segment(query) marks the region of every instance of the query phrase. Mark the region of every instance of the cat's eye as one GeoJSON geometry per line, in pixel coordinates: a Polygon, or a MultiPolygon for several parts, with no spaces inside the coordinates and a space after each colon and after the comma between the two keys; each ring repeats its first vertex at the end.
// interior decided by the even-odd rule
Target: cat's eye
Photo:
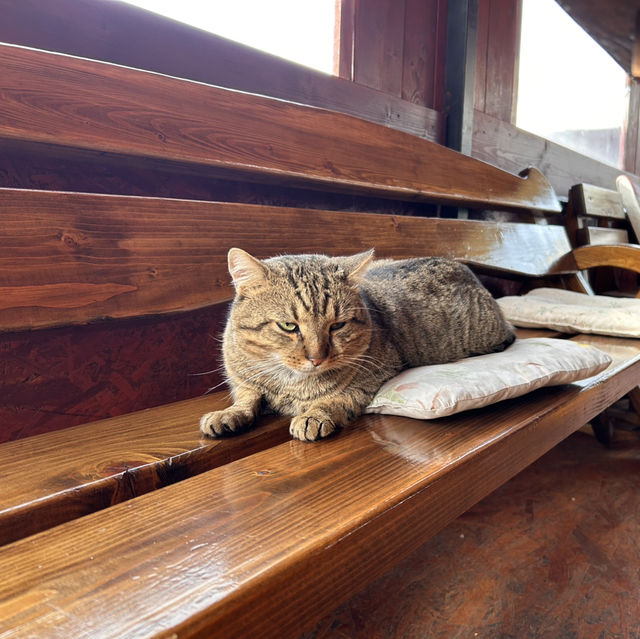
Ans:
{"type": "Polygon", "coordinates": [[[288,322],[277,322],[278,327],[282,330],[286,332],[291,333],[296,332],[298,329],[298,325],[294,323],[288,322]]]}
{"type": "Polygon", "coordinates": [[[337,331],[343,328],[346,324],[346,322],[336,322],[330,326],[330,331],[337,331]]]}

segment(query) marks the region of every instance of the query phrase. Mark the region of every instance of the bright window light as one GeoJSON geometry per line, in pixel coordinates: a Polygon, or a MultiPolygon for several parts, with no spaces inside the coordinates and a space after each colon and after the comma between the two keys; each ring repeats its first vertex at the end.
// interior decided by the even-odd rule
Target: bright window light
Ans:
{"type": "Polygon", "coordinates": [[[627,73],[553,0],[523,0],[523,6],[516,125],[531,132],[617,167],[621,167],[621,134],[628,101],[627,73]]]}
{"type": "Polygon", "coordinates": [[[335,6],[335,0],[153,0],[128,0],[129,3],[278,56],[327,73],[333,73],[335,6]]]}

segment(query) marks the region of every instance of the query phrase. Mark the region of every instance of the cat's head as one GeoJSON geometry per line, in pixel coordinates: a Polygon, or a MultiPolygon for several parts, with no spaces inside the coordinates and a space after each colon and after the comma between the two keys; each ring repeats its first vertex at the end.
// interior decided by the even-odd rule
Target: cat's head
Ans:
{"type": "Polygon", "coordinates": [[[241,349],[246,358],[301,376],[313,375],[345,367],[357,368],[359,359],[367,350],[371,336],[371,320],[357,287],[373,257],[373,251],[346,257],[329,257],[322,255],[297,255],[258,260],[243,250],[232,247],[228,255],[228,265],[236,290],[228,328],[232,333],[233,348],[241,349]]]}

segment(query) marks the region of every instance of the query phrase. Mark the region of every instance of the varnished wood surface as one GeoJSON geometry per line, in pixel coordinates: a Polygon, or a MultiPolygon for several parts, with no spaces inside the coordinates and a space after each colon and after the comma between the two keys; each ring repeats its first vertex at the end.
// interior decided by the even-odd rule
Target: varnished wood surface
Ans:
{"type": "Polygon", "coordinates": [[[265,638],[295,636],[421,544],[431,535],[633,387],[640,372],[640,344],[636,341],[579,335],[579,340],[597,344],[614,358],[613,366],[596,377],[570,386],[547,389],[485,409],[428,423],[396,417],[370,416],[319,446],[290,441],[176,484],[1,548],[0,637],[36,636],[111,637],[246,637],[248,633],[265,638]]]}
{"type": "Polygon", "coordinates": [[[198,428],[199,418],[203,413],[225,407],[230,401],[225,391],[205,397],[184,401],[3,444],[0,448],[0,477],[3,487],[0,505],[0,545],[9,542],[159,488],[289,439],[288,422],[283,419],[271,419],[263,426],[241,437],[217,440],[201,437],[198,428]]]}
{"type": "Polygon", "coordinates": [[[588,431],[575,433],[442,530],[401,563],[323,619],[316,627],[298,639],[495,639],[545,637],[552,639],[602,639],[606,637],[632,637],[640,633],[640,582],[637,578],[638,540],[640,536],[640,520],[628,514],[640,512],[640,436],[618,430],[611,448],[604,448],[588,431]]]}
{"type": "Polygon", "coordinates": [[[219,203],[20,190],[0,189],[0,240],[5,248],[0,255],[0,330],[10,330],[86,322],[107,317],[113,318],[184,311],[228,300],[232,294],[225,256],[229,248],[237,245],[263,258],[284,253],[328,252],[339,255],[375,248],[380,257],[448,256],[501,271],[535,276],[576,270],[565,255],[569,248],[564,230],[560,227],[323,211],[219,203]]]}
{"type": "Polygon", "coordinates": [[[640,245],[624,244],[617,245],[589,245],[576,248],[573,252],[574,257],[578,266],[582,270],[602,266],[611,266],[631,270],[640,274],[640,245]]]}
{"type": "MultiPolygon", "coordinates": [[[[201,414],[229,405],[228,395],[225,390],[202,398],[175,403],[6,443],[0,446],[0,478],[7,478],[0,507],[0,545],[143,494],[289,439],[287,418],[266,419],[264,426],[242,437],[211,441],[200,436],[197,426],[201,414]]],[[[537,329],[517,329],[518,338],[546,336],[567,336],[537,329]]]]}
{"type": "MultiPolygon", "coordinates": [[[[351,114],[442,143],[444,132],[444,115],[440,109],[442,85],[416,86],[421,78],[407,71],[405,99],[317,71],[125,3],[90,0],[0,0],[0,41],[114,63],[248,92],[256,93],[351,114]],[[225,62],[212,64],[212,60],[225,62]]],[[[436,47],[440,44],[435,35],[428,41],[429,51],[423,53],[417,42],[406,52],[405,65],[435,76],[436,47]]],[[[419,29],[416,18],[422,23],[433,24],[436,10],[422,2],[413,4],[407,27],[419,29]]],[[[425,31],[421,31],[420,45],[424,43],[425,31]]],[[[358,34],[373,40],[375,34],[358,34]]]]}
{"type": "Polygon", "coordinates": [[[0,104],[0,139],[46,143],[96,152],[108,152],[172,162],[195,164],[253,181],[272,181],[350,191],[366,190],[382,196],[454,203],[464,201],[466,206],[486,206],[557,211],[559,206],[555,193],[541,173],[533,169],[525,179],[423,139],[342,114],[107,64],[2,44],[0,51],[4,90],[0,104]]]}

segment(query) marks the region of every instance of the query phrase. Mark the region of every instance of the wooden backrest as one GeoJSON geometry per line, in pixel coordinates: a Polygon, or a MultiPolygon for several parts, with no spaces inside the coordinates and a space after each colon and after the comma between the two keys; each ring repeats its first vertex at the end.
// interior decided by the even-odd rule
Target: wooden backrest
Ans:
{"type": "Polygon", "coordinates": [[[533,168],[525,177],[516,176],[427,140],[343,114],[104,63],[8,45],[0,45],[0,66],[3,70],[3,91],[0,97],[0,142],[9,153],[16,153],[27,145],[36,145],[42,154],[53,148],[76,154],[112,154],[167,169],[252,182],[272,183],[346,193],[358,193],[403,200],[414,200],[488,208],[559,210],[557,198],[545,178],[533,168]]]}
{"type": "Polygon", "coordinates": [[[566,215],[566,223],[567,231],[573,246],[580,246],[590,244],[623,244],[629,242],[629,237],[626,227],[626,214],[620,193],[616,190],[608,189],[587,184],[578,184],[571,187],[566,215]]]}
{"type": "Polygon", "coordinates": [[[534,277],[572,273],[576,267],[566,255],[570,248],[563,227],[360,213],[351,213],[223,203],[9,189],[0,189],[0,242],[4,248],[0,256],[0,331],[92,322],[102,318],[134,317],[190,310],[228,300],[232,294],[225,256],[229,248],[237,245],[261,257],[285,253],[320,252],[339,255],[375,248],[379,257],[403,258],[427,255],[448,256],[496,273],[534,277]]]}

